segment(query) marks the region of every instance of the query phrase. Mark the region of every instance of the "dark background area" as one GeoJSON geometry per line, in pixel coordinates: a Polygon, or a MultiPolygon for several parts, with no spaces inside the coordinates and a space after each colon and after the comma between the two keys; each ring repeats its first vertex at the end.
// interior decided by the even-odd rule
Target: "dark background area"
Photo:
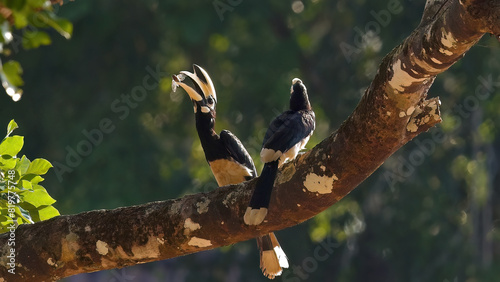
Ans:
{"type": "MultiPolygon", "coordinates": [[[[374,76],[381,59],[418,25],[425,2],[421,1],[274,1],[255,4],[249,1],[115,1],[78,0],[60,6],[58,14],[74,23],[73,37],[69,41],[54,33],[52,45],[12,55],[24,68],[24,96],[16,103],[5,94],[0,95],[0,125],[5,127],[12,118],[21,126],[15,133],[26,137],[23,153],[30,158],[44,157],[57,167],[46,175],[44,186],[57,201],[54,206],[64,215],[96,209],[108,209],[179,197],[217,188],[205,159],[195,130],[192,104],[183,90],[171,91],[171,74],[190,69],[193,63],[201,65],[212,76],[218,97],[216,130],[229,129],[241,139],[253,156],[259,171],[262,166],[258,156],[264,132],[271,120],[287,107],[291,79],[299,76],[307,86],[317,119],[317,129],[307,146],[311,148],[339,127],[353,110],[374,76]],[[87,138],[84,133],[98,129],[103,119],[109,119],[114,129],[93,146],[89,153],[79,159],[68,155],[79,149],[87,138]],[[155,87],[145,92],[140,101],[122,102],[122,95],[128,95],[140,88],[151,70],[161,72],[155,87]]],[[[437,79],[428,95],[441,97],[444,123],[419,136],[400,150],[352,193],[324,212],[302,224],[276,233],[291,265],[277,281],[493,281],[500,276],[499,189],[500,115],[500,43],[487,35],[464,58],[437,79]]],[[[259,269],[257,249],[253,240],[231,246],[178,258],[121,269],[74,276],[62,281],[267,281],[259,269]]]]}

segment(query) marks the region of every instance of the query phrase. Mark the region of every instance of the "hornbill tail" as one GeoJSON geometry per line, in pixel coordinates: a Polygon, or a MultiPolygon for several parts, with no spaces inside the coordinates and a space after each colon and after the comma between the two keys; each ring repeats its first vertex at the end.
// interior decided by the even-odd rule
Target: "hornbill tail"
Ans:
{"type": "Polygon", "coordinates": [[[260,261],[260,267],[263,273],[267,278],[272,279],[282,274],[283,268],[288,268],[289,266],[288,260],[279,243],[274,233],[270,233],[270,234],[257,238],[257,244],[259,249],[260,261]]]}
{"type": "Polygon", "coordinates": [[[263,169],[261,175],[258,180],[249,205],[246,211],[244,216],[244,220],[245,224],[250,225],[258,225],[262,223],[267,214],[270,200],[275,178],[277,173],[278,167],[278,160],[265,164],[263,169]]]}

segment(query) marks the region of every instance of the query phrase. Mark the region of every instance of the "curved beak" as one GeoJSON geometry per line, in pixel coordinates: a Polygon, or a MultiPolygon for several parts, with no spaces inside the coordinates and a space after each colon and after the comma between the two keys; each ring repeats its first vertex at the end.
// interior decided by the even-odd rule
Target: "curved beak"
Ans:
{"type": "MultiPolygon", "coordinates": [[[[182,74],[178,75],[173,74],[175,75],[172,75],[172,90],[175,92],[178,86],[182,87],[187,93],[193,101],[195,101],[199,102],[203,100],[203,97],[194,89],[188,85],[183,82],[182,82],[185,78],[186,77],[182,74]]],[[[196,85],[195,81],[192,82],[196,85]]]]}
{"type": "Polygon", "coordinates": [[[193,67],[194,73],[186,71],[181,71],[179,75],[172,75],[172,88],[174,92],[178,86],[182,87],[188,94],[192,100],[198,102],[205,101],[208,97],[212,96],[216,103],[217,102],[215,89],[212,81],[207,72],[202,68],[194,63],[193,67]],[[181,81],[188,77],[193,81],[194,88],[181,81]]]}

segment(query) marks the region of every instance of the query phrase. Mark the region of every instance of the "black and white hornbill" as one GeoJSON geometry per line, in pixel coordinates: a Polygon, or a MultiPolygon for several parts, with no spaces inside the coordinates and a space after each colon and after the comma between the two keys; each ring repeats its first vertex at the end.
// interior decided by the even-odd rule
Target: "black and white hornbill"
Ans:
{"type": "MultiPolygon", "coordinates": [[[[196,122],[196,127],[205,155],[206,159],[219,186],[220,187],[232,184],[240,183],[251,179],[257,176],[257,174],[254,163],[247,151],[238,138],[229,131],[223,130],[218,136],[214,129],[216,114],[216,108],[217,98],[214,86],[207,72],[197,65],[193,65],[194,73],[185,71],[181,71],[179,75],[173,75],[172,87],[174,91],[178,85],[183,88],[188,94],[193,102],[196,122]],[[191,80],[193,87],[192,87],[182,81],[187,77],[191,80]]],[[[287,258],[273,232],[270,234],[257,238],[257,244],[259,248],[260,260],[260,267],[265,276],[271,279],[282,274],[282,268],[288,268],[288,263],[287,258]]]]}
{"type": "Polygon", "coordinates": [[[244,222],[248,225],[257,225],[262,223],[267,214],[273,187],[278,168],[282,166],[287,160],[293,160],[297,155],[300,150],[304,148],[315,128],[315,115],[312,109],[308,98],[307,89],[300,79],[294,78],[292,82],[290,101],[290,109],[284,112],[272,121],[265,135],[260,156],[264,166],[260,177],[257,183],[248,207],[244,216],[244,222]]]}

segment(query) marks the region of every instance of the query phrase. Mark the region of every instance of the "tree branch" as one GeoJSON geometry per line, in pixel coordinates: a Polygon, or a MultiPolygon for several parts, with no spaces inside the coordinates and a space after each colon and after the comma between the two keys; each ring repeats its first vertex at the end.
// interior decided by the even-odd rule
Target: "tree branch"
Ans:
{"type": "Polygon", "coordinates": [[[450,1],[428,1],[421,24],[407,39],[384,58],[372,83],[354,111],[338,130],[311,150],[283,167],[277,178],[267,221],[259,226],[246,226],[242,219],[256,180],[178,199],[110,210],[97,210],[74,215],[62,216],[31,225],[20,225],[15,232],[0,235],[0,277],[8,277],[7,281],[49,281],[80,273],[103,270],[170,258],[228,245],[298,224],[314,216],[339,201],[372,173],[393,153],[413,138],[441,121],[438,98],[426,99],[427,93],[437,74],[443,72],[458,60],[486,33],[500,34],[500,4],[496,1],[450,1]],[[8,273],[11,247],[15,256],[15,275],[8,273]],[[14,240],[15,246],[7,245],[14,240]]]}

